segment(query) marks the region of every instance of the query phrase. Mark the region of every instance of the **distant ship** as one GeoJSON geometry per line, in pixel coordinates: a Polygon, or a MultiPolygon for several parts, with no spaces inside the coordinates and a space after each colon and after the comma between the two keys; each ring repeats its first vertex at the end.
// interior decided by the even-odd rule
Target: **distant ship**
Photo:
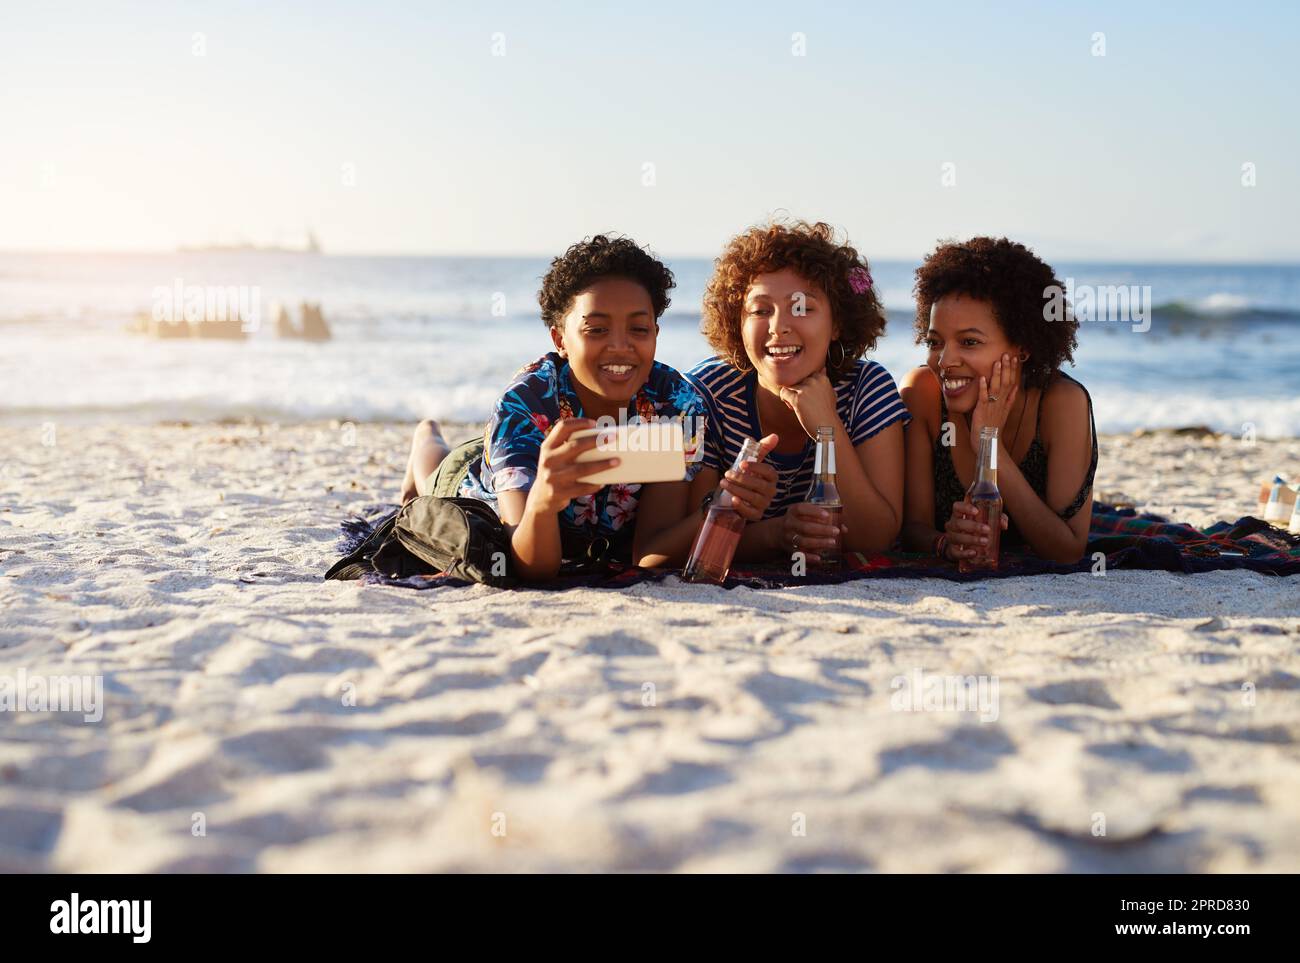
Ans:
{"type": "Polygon", "coordinates": [[[313,231],[306,231],[306,244],[302,247],[290,247],[279,245],[260,246],[245,242],[230,244],[211,244],[196,246],[179,246],[178,251],[182,253],[284,253],[320,255],[322,251],[319,241],[313,231]]]}

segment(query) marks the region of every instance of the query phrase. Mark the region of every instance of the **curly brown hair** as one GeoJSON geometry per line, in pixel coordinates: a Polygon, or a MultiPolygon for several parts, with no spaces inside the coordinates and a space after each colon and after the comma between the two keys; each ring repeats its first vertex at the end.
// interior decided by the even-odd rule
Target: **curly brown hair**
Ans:
{"type": "Polygon", "coordinates": [[[875,346],[887,323],[874,283],[858,294],[849,280],[851,274],[869,281],[869,265],[847,241],[839,242],[834,229],[826,223],[797,221],[756,226],[732,239],[715,263],[714,273],[705,291],[701,331],[720,357],[741,371],[753,368],[744,349],[741,326],[744,297],[755,276],[788,268],[824,291],[830,300],[832,317],[839,330],[838,342],[843,348],[843,358],[832,365],[828,351],[827,375],[835,383],[851,372],[856,361],[875,346]]]}
{"type": "Polygon", "coordinates": [[[575,296],[594,282],[606,278],[620,278],[630,280],[643,286],[651,298],[656,319],[660,318],[671,302],[668,293],[676,284],[671,270],[646,249],[627,237],[601,234],[588,238],[569,247],[564,254],[553,259],[542,283],[538,296],[543,320],[548,327],[561,326],[575,296]]]}
{"type": "Polygon", "coordinates": [[[976,237],[964,242],[942,242],[917,270],[914,291],[917,308],[915,323],[918,344],[927,337],[932,305],[947,295],[963,295],[989,303],[1008,341],[1030,354],[1022,369],[1026,386],[1043,387],[1067,359],[1073,364],[1073,349],[1077,347],[1078,321],[1067,305],[1063,318],[1047,320],[1045,306],[1050,296],[1044,292],[1051,287],[1065,291],[1054,270],[1024,245],[1002,238],[976,237]]]}

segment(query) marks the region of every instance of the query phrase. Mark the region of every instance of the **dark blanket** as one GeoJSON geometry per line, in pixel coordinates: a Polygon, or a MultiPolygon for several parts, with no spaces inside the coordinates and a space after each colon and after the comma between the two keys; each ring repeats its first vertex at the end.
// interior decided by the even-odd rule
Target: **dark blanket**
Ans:
{"type": "MultiPolygon", "coordinates": [[[[939,578],[957,581],[1096,571],[1104,564],[1107,569],[1147,569],[1189,574],[1224,569],[1246,569],[1279,576],[1300,575],[1300,539],[1257,518],[1246,516],[1233,523],[1221,522],[1203,530],[1155,516],[1094,503],[1088,546],[1083,560],[1073,565],[1055,564],[1027,554],[1003,553],[997,573],[962,574],[953,563],[941,562],[931,555],[901,552],[875,554],[847,553],[843,570],[832,572],[809,571],[803,575],[792,575],[788,566],[749,566],[733,569],[724,587],[774,588],[812,584],[835,584],[869,578],[939,578]]],[[[611,568],[599,574],[566,575],[548,583],[533,583],[529,588],[554,590],[580,586],[616,589],[677,574],[677,569],[646,569],[629,566],[611,568]]],[[[393,507],[377,506],[363,514],[344,521],[338,550],[345,556],[362,543],[393,507]]],[[[471,584],[445,575],[392,579],[372,574],[365,581],[399,587],[424,589],[471,584]]]]}

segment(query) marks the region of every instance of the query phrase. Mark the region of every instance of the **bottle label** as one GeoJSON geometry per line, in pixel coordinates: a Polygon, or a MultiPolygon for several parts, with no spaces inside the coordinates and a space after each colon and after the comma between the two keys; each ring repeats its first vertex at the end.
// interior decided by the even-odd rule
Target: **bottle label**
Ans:
{"type": "Polygon", "coordinates": [[[814,476],[821,476],[824,472],[832,476],[836,474],[835,451],[833,438],[827,437],[819,430],[815,446],[814,476]]]}

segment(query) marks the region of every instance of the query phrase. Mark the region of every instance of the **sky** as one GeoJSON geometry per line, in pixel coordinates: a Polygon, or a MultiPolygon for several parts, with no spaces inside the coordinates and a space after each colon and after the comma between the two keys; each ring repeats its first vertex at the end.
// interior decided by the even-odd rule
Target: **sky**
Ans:
{"type": "Polygon", "coordinates": [[[1300,5],[1204,3],[640,3],[636,4],[344,2],[7,3],[0,35],[0,250],[162,250],[206,242],[299,243],[311,227],[328,253],[547,255],[599,230],[624,232],[667,256],[715,255],[730,235],[776,215],[837,224],[869,258],[915,259],[941,239],[993,233],[1026,242],[1050,259],[1177,261],[1300,261],[1300,113],[1293,101],[1299,86],[1300,5]]]}

